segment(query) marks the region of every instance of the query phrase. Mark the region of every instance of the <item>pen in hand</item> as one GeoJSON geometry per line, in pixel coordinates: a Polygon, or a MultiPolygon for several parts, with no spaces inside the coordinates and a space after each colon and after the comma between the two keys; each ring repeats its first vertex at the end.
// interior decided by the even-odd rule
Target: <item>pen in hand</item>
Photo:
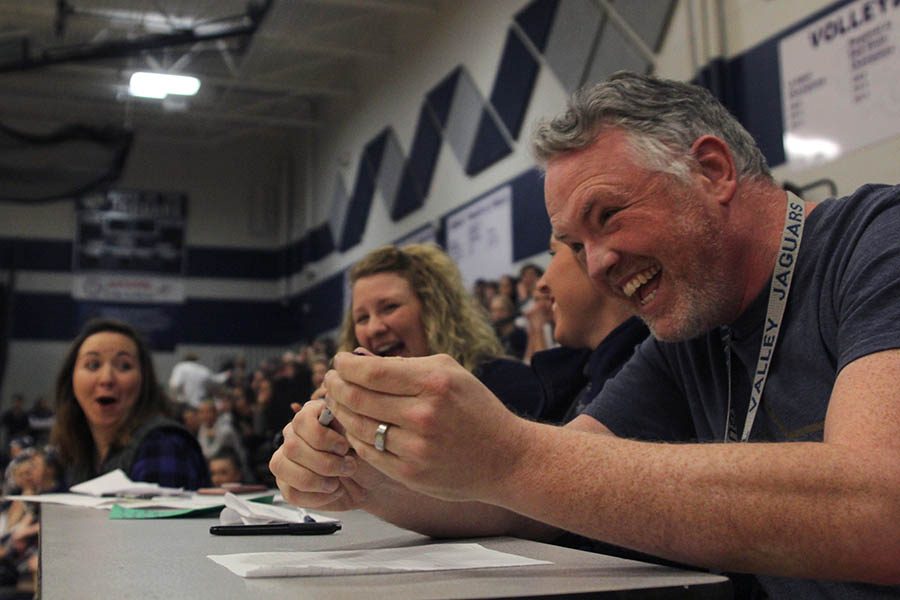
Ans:
{"type": "MultiPolygon", "coordinates": [[[[326,427],[330,425],[334,418],[332,411],[326,407],[318,417],[318,422],[322,425],[326,427]]],[[[353,354],[364,356],[372,356],[372,353],[363,347],[359,347],[353,351],[353,354]]]]}
{"type": "Polygon", "coordinates": [[[334,416],[330,409],[326,407],[319,416],[318,419],[319,424],[328,427],[334,419],[334,416]]]}
{"type": "MultiPolygon", "coordinates": [[[[319,426],[328,427],[334,419],[334,414],[331,409],[326,407],[319,415],[319,426]]],[[[358,356],[373,356],[373,354],[361,346],[352,352],[358,356]]]]}

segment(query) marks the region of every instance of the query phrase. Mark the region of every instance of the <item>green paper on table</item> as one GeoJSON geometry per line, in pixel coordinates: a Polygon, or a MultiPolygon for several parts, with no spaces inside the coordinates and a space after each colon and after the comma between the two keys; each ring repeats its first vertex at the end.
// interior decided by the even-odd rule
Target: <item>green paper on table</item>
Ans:
{"type": "MultiPolygon", "coordinates": [[[[189,508],[131,508],[114,503],[110,511],[109,519],[149,519],[182,518],[203,517],[218,513],[225,507],[225,503],[208,506],[189,508]]],[[[269,495],[250,499],[251,502],[259,502],[271,505],[275,496],[269,495]]]]}

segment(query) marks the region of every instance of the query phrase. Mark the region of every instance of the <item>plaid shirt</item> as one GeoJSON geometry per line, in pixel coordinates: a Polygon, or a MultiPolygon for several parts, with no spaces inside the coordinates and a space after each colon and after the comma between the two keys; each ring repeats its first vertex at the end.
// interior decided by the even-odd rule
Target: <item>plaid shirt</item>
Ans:
{"type": "Polygon", "coordinates": [[[138,449],[129,477],[134,481],[146,481],[155,482],[165,487],[181,487],[187,489],[194,489],[210,485],[210,478],[207,463],[196,440],[192,438],[185,432],[168,429],[160,429],[149,434],[143,441],[138,449]]]}

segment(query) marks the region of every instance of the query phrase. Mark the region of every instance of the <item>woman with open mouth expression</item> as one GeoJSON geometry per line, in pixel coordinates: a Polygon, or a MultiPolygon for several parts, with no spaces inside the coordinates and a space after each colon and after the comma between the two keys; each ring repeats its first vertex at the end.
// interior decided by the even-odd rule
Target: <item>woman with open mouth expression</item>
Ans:
{"type": "Polygon", "coordinates": [[[503,350],[484,312],[466,290],[458,269],[450,257],[436,246],[429,244],[411,244],[403,247],[387,246],[374,250],[350,270],[351,304],[343,324],[340,339],[340,349],[351,351],[361,346],[379,356],[415,357],[443,353],[448,354],[473,373],[505,403],[520,414],[536,416],[541,408],[542,399],[540,384],[530,369],[521,362],[503,358],[503,350]]]}
{"type": "Polygon", "coordinates": [[[208,470],[196,439],[181,425],[165,416],[165,402],[157,381],[149,349],[131,326],[115,320],[97,319],[88,323],[70,347],[57,378],[56,391],[56,420],[50,438],[58,449],[65,468],[67,483],[72,485],[120,468],[134,481],[156,482],[164,486],[194,489],[209,484],[208,470]]]}

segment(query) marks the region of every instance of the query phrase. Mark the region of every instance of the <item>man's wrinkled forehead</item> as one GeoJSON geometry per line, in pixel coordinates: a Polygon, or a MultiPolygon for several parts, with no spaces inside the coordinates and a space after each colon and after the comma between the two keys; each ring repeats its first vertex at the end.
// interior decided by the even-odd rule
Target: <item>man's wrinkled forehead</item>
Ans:
{"type": "Polygon", "coordinates": [[[583,217],[590,207],[580,206],[590,199],[591,194],[586,194],[586,190],[595,187],[598,183],[615,176],[618,171],[620,158],[613,148],[622,142],[617,135],[610,140],[597,140],[591,145],[553,158],[548,162],[544,177],[545,205],[555,232],[561,220],[569,221],[583,217]],[[610,151],[616,154],[616,161],[610,160],[610,151]]]}
{"type": "Polygon", "coordinates": [[[589,197],[569,197],[556,198],[551,202],[548,196],[547,205],[548,214],[550,218],[552,237],[562,243],[567,244],[571,241],[573,233],[581,227],[587,220],[594,206],[594,200],[589,197]]]}

